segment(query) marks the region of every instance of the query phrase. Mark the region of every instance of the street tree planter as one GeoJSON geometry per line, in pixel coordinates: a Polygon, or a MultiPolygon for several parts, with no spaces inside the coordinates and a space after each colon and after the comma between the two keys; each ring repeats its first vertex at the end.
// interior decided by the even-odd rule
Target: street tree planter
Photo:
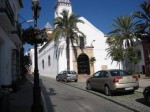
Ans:
{"type": "Polygon", "coordinates": [[[24,43],[27,43],[31,45],[40,44],[42,44],[47,41],[47,36],[46,29],[43,29],[41,30],[37,28],[30,27],[28,28],[24,30],[23,29],[22,39],[24,43]]]}

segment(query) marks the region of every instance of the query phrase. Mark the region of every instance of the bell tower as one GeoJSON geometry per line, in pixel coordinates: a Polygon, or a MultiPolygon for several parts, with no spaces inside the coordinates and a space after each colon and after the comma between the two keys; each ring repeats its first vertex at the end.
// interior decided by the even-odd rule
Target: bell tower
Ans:
{"type": "Polygon", "coordinates": [[[70,12],[69,13],[70,15],[72,12],[72,6],[70,1],[68,0],[58,0],[55,7],[55,18],[61,16],[60,13],[63,13],[61,12],[65,10],[70,12]]]}

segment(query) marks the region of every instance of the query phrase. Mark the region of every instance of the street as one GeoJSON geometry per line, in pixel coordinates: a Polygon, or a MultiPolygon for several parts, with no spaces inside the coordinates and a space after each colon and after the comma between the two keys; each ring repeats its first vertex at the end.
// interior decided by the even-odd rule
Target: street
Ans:
{"type": "Polygon", "coordinates": [[[100,97],[84,91],[80,90],[79,89],[68,86],[59,82],[57,82],[53,79],[52,79],[45,77],[41,77],[42,80],[41,81],[42,94],[43,94],[45,100],[46,106],[48,112],[131,112],[131,110],[128,110],[128,109],[107,100],[100,97]]]}

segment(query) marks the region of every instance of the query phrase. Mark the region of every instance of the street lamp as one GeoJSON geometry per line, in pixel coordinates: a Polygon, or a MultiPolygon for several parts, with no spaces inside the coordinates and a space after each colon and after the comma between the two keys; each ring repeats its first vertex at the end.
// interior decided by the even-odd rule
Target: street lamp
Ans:
{"type": "MultiPolygon", "coordinates": [[[[43,107],[41,103],[41,89],[39,85],[39,80],[38,65],[38,61],[37,56],[38,58],[37,53],[37,44],[39,43],[35,42],[34,44],[35,56],[34,54],[35,59],[35,63],[34,74],[34,79],[33,94],[33,100],[32,109],[31,107],[32,112],[41,112],[43,111],[43,107]]],[[[39,0],[32,0],[32,6],[33,4],[32,8],[34,21],[34,29],[37,29],[37,20],[39,17],[39,13],[41,9],[41,7],[39,5],[39,0]]]]}

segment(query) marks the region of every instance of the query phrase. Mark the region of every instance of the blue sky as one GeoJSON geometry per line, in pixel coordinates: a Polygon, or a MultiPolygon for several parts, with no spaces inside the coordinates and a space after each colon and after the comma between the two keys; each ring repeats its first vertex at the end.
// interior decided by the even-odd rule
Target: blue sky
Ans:
{"type": "MultiPolygon", "coordinates": [[[[144,0],[70,0],[70,1],[72,4],[72,8],[74,13],[80,16],[82,16],[84,17],[96,27],[100,30],[106,34],[110,32],[112,29],[111,25],[113,24],[113,19],[115,19],[115,18],[126,14],[130,14],[134,11],[141,10],[139,6],[143,1],[144,0]]],[[[54,14],[54,8],[57,1],[58,0],[40,0],[40,5],[42,9],[41,10],[40,15],[38,21],[38,27],[42,28],[42,26],[43,28],[48,21],[51,25],[53,24],[54,14]]],[[[31,0],[23,0],[23,2],[24,8],[21,9],[19,13],[22,17],[26,20],[30,20],[34,18],[33,17],[31,7],[32,7],[31,0]]],[[[26,23],[24,23],[22,24],[23,28],[28,28],[30,25],[26,23]]],[[[29,50],[27,49],[31,46],[26,45],[24,50],[29,50]]],[[[23,19],[20,19],[21,22],[24,21],[23,19]]]]}

